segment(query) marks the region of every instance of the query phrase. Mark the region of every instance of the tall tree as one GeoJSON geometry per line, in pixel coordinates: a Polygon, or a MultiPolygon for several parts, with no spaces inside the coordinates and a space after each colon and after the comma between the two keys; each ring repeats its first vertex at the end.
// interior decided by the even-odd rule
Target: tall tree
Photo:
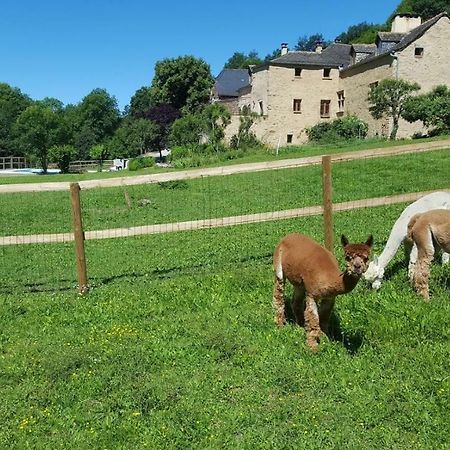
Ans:
{"type": "Polygon", "coordinates": [[[317,33],[309,36],[305,35],[299,37],[296,45],[295,46],[295,50],[300,51],[314,51],[318,43],[320,42],[324,48],[329,45],[329,41],[326,41],[321,33],[317,33]]]}
{"type": "Polygon", "coordinates": [[[181,117],[180,111],[173,106],[169,104],[162,104],[152,108],[143,116],[159,126],[159,139],[157,145],[157,149],[161,152],[168,144],[168,138],[170,131],[171,126],[175,120],[181,117]]]}
{"type": "Polygon", "coordinates": [[[65,140],[64,133],[64,129],[61,125],[61,117],[50,108],[38,103],[30,106],[20,114],[15,124],[14,129],[18,137],[18,141],[25,150],[37,157],[44,172],[47,172],[48,162],[48,153],[50,148],[54,145],[60,144],[65,140]]]}
{"type": "Polygon", "coordinates": [[[266,62],[279,57],[281,56],[281,50],[282,49],[278,48],[271,53],[266,55],[264,59],[264,62],[266,62]]]}
{"type": "Polygon", "coordinates": [[[336,37],[336,41],[339,41],[344,44],[361,43],[373,43],[375,40],[376,33],[385,27],[382,25],[377,25],[372,23],[363,22],[349,27],[346,32],[343,32],[336,37]],[[367,40],[366,36],[370,36],[367,40]],[[365,42],[368,40],[370,42],[365,42]]]}
{"type": "Polygon", "coordinates": [[[395,14],[402,13],[412,13],[417,14],[421,16],[422,20],[427,20],[444,11],[450,13],[450,0],[403,0],[397,7],[393,13],[388,20],[389,23],[395,14]]]}
{"type": "Polygon", "coordinates": [[[141,118],[145,116],[155,105],[152,93],[152,89],[148,86],[143,86],[135,92],[130,101],[130,104],[127,111],[128,115],[134,118],[141,118]]]}
{"type": "Polygon", "coordinates": [[[413,83],[400,79],[384,79],[376,86],[369,91],[368,99],[371,104],[369,108],[370,112],[375,119],[379,119],[383,117],[391,118],[393,124],[390,136],[391,141],[395,139],[398,131],[399,121],[403,111],[405,103],[412,93],[420,89],[420,87],[417,83],[413,83]]]}
{"type": "Polygon", "coordinates": [[[109,95],[105,89],[95,89],[90,93],[84,97],[78,106],[76,111],[77,119],[77,128],[75,134],[75,143],[80,153],[80,157],[84,158],[88,157],[90,148],[97,144],[100,144],[113,135],[120,123],[120,114],[115,97],[109,95]]]}
{"type": "Polygon", "coordinates": [[[173,59],[167,59],[157,62],[155,66],[155,73],[151,87],[157,105],[158,104],[168,103],[185,113],[201,110],[205,105],[209,103],[210,92],[214,82],[209,65],[201,59],[196,58],[192,56],[184,56],[173,59]]]}
{"type": "Polygon", "coordinates": [[[113,137],[107,143],[105,148],[111,157],[135,157],[147,152],[158,148],[159,136],[160,131],[158,125],[149,120],[143,118],[134,120],[129,118],[124,120],[120,127],[116,131],[113,137]]]}
{"type": "Polygon", "coordinates": [[[250,65],[257,65],[262,63],[263,61],[254,49],[247,54],[240,52],[235,52],[227,61],[224,66],[225,69],[246,69],[250,65]]]}
{"type": "Polygon", "coordinates": [[[450,89],[445,85],[439,85],[428,93],[411,97],[405,103],[402,117],[407,121],[412,122],[420,120],[428,127],[435,127],[435,131],[439,133],[450,133],[450,89]]]}
{"type": "Polygon", "coordinates": [[[19,115],[29,106],[32,104],[32,100],[26,95],[21,92],[19,88],[14,88],[5,83],[0,83],[0,156],[8,156],[12,155],[17,156],[21,155],[21,149],[15,145],[13,130],[14,124],[19,115]]]}

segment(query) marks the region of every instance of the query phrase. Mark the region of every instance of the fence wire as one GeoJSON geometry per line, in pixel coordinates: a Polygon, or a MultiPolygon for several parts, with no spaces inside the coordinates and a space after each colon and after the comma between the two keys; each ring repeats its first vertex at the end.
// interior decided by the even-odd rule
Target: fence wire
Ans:
{"type": "MultiPolygon", "coordinates": [[[[254,172],[229,174],[229,169],[223,169],[219,176],[193,176],[191,171],[184,180],[177,171],[150,183],[123,185],[93,189],[81,188],[82,221],[86,240],[117,239],[117,245],[123,245],[123,239],[137,236],[236,226],[322,215],[322,170],[315,160],[309,166],[291,167],[288,162],[273,170],[258,170],[254,172]]],[[[2,262],[0,271],[1,293],[23,288],[28,291],[44,291],[73,289],[77,285],[69,190],[56,191],[0,193],[0,251],[2,262]]],[[[336,163],[332,167],[333,212],[337,213],[360,208],[369,208],[400,203],[409,203],[432,191],[450,189],[450,149],[431,152],[336,163]]],[[[393,224],[386,222],[386,234],[393,224]]],[[[93,256],[87,252],[89,273],[89,261],[93,256]]]]}

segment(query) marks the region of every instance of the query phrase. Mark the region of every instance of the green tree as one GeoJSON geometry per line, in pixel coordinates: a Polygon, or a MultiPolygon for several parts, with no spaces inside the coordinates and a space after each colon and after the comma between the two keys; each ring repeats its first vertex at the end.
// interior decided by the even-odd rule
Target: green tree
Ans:
{"type": "Polygon", "coordinates": [[[358,24],[350,26],[347,31],[340,34],[335,39],[340,42],[345,44],[360,43],[374,43],[377,32],[382,30],[386,27],[383,25],[377,25],[372,23],[362,22],[358,24]]]}
{"type": "Polygon", "coordinates": [[[270,61],[281,56],[281,50],[282,49],[278,48],[271,53],[266,55],[264,59],[264,62],[270,61]]]}
{"type": "Polygon", "coordinates": [[[235,52],[228,60],[225,64],[223,68],[230,69],[246,69],[250,65],[257,65],[262,63],[263,61],[254,49],[247,54],[240,52],[235,52]]]}
{"type": "Polygon", "coordinates": [[[13,131],[16,120],[25,109],[32,104],[32,100],[26,95],[21,92],[19,88],[14,88],[5,83],[0,83],[0,156],[11,156],[9,155],[19,156],[22,154],[21,150],[16,144],[13,131]]]}
{"type": "Polygon", "coordinates": [[[202,137],[204,128],[200,114],[188,114],[176,120],[172,125],[169,137],[169,142],[172,147],[178,146],[181,147],[194,147],[199,145],[201,137],[202,137]]]}
{"type": "Polygon", "coordinates": [[[204,108],[201,114],[203,126],[203,129],[208,141],[217,152],[221,143],[225,135],[224,131],[231,121],[231,116],[229,111],[222,103],[213,103],[204,108]]]}
{"type": "Polygon", "coordinates": [[[401,117],[410,122],[421,120],[426,127],[435,127],[435,132],[440,133],[450,133],[450,89],[445,85],[441,85],[436,87],[429,93],[411,97],[405,102],[404,109],[401,117]]]}
{"type": "Polygon", "coordinates": [[[321,33],[316,33],[308,36],[304,35],[299,37],[296,45],[295,46],[295,50],[300,51],[315,51],[317,43],[321,43],[324,48],[329,45],[329,41],[326,41],[321,33]]]}
{"type": "Polygon", "coordinates": [[[48,152],[51,147],[64,141],[64,130],[61,121],[61,117],[51,109],[40,104],[36,104],[30,106],[21,113],[18,118],[14,127],[14,131],[18,137],[18,142],[31,154],[37,157],[44,172],[47,172],[48,164],[48,152]]]}
{"type": "Polygon", "coordinates": [[[130,100],[130,104],[127,110],[128,115],[134,118],[142,118],[155,106],[155,102],[152,94],[152,90],[149,86],[144,86],[137,90],[130,100]]]}
{"type": "Polygon", "coordinates": [[[385,117],[392,119],[392,128],[390,136],[391,141],[395,139],[397,134],[399,124],[399,120],[402,114],[405,102],[410,96],[414,92],[421,88],[417,83],[413,83],[400,79],[386,79],[379,82],[377,86],[371,88],[369,92],[368,99],[371,105],[369,108],[371,114],[375,119],[379,119],[385,117]]]}
{"type": "Polygon", "coordinates": [[[240,122],[238,132],[237,134],[232,136],[230,144],[231,148],[240,148],[253,147],[261,145],[256,136],[251,130],[251,127],[260,116],[252,111],[248,107],[244,107],[239,117],[240,122]]]}
{"type": "Polygon", "coordinates": [[[391,22],[395,14],[404,13],[409,13],[418,14],[423,20],[427,20],[444,11],[450,13],[450,1],[446,0],[403,0],[397,7],[393,13],[388,20],[389,24],[391,22]]]}
{"type": "Polygon", "coordinates": [[[64,110],[64,106],[63,102],[58,99],[50,97],[46,97],[43,99],[35,102],[42,106],[50,108],[52,111],[57,112],[61,112],[64,110]]]}
{"type": "Polygon", "coordinates": [[[48,153],[48,157],[50,161],[55,162],[62,173],[68,173],[69,171],[70,162],[76,157],[77,151],[74,146],[65,144],[66,145],[55,145],[50,148],[48,153]]]}
{"type": "Polygon", "coordinates": [[[146,152],[158,149],[158,143],[160,135],[160,130],[158,125],[147,119],[139,119],[135,120],[127,119],[122,124],[116,131],[113,137],[106,143],[106,149],[111,157],[136,157],[141,155],[146,152]]]}
{"type": "Polygon", "coordinates": [[[152,81],[151,88],[156,104],[161,104],[165,103],[170,104],[184,113],[195,112],[200,110],[209,102],[210,92],[214,82],[209,65],[204,61],[191,56],[185,56],[172,59],[167,59],[157,62],[155,66],[155,75],[152,81]]]}
{"type": "Polygon", "coordinates": [[[75,144],[80,154],[80,157],[84,159],[88,156],[90,148],[97,144],[104,143],[108,138],[112,137],[120,122],[120,114],[115,97],[109,95],[105,89],[95,89],[90,93],[84,97],[76,109],[75,116],[76,123],[74,137],[75,144]]]}

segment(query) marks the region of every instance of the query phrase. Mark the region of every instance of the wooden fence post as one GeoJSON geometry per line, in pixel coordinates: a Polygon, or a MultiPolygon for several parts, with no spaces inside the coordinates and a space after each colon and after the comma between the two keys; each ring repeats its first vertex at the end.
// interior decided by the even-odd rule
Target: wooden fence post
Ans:
{"type": "Polygon", "coordinates": [[[89,290],[87,278],[86,260],[85,256],[84,241],[84,233],[82,225],[82,220],[80,198],[80,187],[78,183],[70,183],[71,202],[72,208],[73,227],[75,242],[75,246],[79,287],[79,293],[83,295],[87,294],[89,290]]]}
{"type": "Polygon", "coordinates": [[[323,207],[324,227],[325,247],[331,252],[333,252],[333,224],[332,201],[332,190],[331,167],[331,156],[326,155],[322,157],[322,172],[323,194],[323,207]]]}

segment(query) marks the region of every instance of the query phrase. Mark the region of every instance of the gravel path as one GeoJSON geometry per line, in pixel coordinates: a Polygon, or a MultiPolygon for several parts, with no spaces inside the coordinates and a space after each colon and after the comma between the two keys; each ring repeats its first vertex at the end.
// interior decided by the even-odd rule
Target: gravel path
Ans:
{"type": "MultiPolygon", "coordinates": [[[[322,164],[322,155],[266,162],[241,164],[209,168],[205,168],[145,175],[139,175],[131,177],[111,178],[79,181],[80,189],[90,189],[102,187],[112,187],[153,183],[175,180],[200,178],[210,176],[218,176],[275,169],[290,168],[322,164]]],[[[448,149],[450,148],[450,140],[443,140],[426,143],[409,144],[394,147],[348,152],[331,155],[331,160],[335,162],[406,154],[448,149]]],[[[43,183],[0,184],[0,193],[51,191],[60,191],[69,190],[70,182],[47,182],[43,183]]]]}

